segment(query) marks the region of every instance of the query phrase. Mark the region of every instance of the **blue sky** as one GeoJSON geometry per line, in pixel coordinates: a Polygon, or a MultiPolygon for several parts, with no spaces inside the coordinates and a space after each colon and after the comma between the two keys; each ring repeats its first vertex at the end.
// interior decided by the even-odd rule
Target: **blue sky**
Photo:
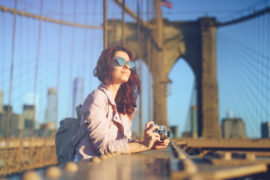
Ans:
{"type": "MultiPolygon", "coordinates": [[[[78,28],[74,29],[74,44],[72,47],[72,28],[68,27],[62,26],[61,57],[61,66],[59,74],[60,78],[59,91],[59,119],[66,117],[71,115],[71,100],[70,96],[72,88],[71,85],[71,80],[79,76],[85,78],[85,96],[98,86],[99,82],[92,76],[92,72],[103,46],[102,34],[101,30],[86,30],[78,28]],[[69,65],[73,62],[72,66],[69,65]]],[[[14,67],[14,77],[12,99],[12,103],[15,112],[21,113],[23,103],[33,103],[34,72],[35,62],[38,52],[37,46],[38,38],[38,30],[39,22],[35,20],[23,17],[17,16],[14,67]]],[[[177,0],[171,0],[173,7],[172,9],[162,7],[163,17],[173,21],[195,21],[198,17],[209,16],[215,16],[219,22],[234,18],[256,9],[269,5],[269,1],[249,0],[177,0]]],[[[48,87],[57,87],[57,82],[59,51],[59,25],[42,22],[41,38],[39,60],[37,94],[38,113],[37,118],[39,122],[43,122],[46,105],[47,101],[46,96],[48,87]]],[[[235,91],[230,93],[226,86],[230,86],[233,82],[225,75],[230,72],[226,67],[231,68],[224,59],[228,58],[228,54],[223,51],[225,47],[230,46],[226,41],[228,36],[247,44],[253,44],[246,39],[249,34],[243,33],[243,29],[254,26],[245,25],[221,28],[217,33],[217,74],[220,96],[219,100],[220,106],[220,119],[226,116],[226,110],[232,110],[236,116],[244,117],[249,116],[245,109],[252,109],[252,106],[248,108],[240,109],[241,103],[232,103],[231,96],[235,91]]],[[[179,59],[168,76],[173,82],[170,86],[168,101],[168,118],[170,125],[179,125],[179,134],[183,131],[185,127],[190,101],[192,89],[194,82],[194,76],[192,71],[184,59],[179,59]]],[[[8,101],[8,95],[12,40],[12,36],[13,18],[11,14],[0,12],[0,34],[0,69],[1,73],[0,84],[0,90],[3,90],[5,94],[4,99],[6,105],[8,101]]],[[[87,10],[85,1],[78,1],[76,12],[76,21],[83,24],[100,25],[102,22],[102,1],[88,1],[87,10]]],[[[60,19],[60,0],[55,1],[48,0],[44,1],[43,16],[47,16],[56,19],[60,19]]],[[[152,97],[148,97],[147,92],[151,80],[144,78],[143,83],[143,116],[145,122],[153,117],[148,114],[149,101],[152,97]]],[[[18,0],[18,9],[30,12],[34,14],[39,14],[40,1],[18,0]]],[[[74,1],[64,1],[63,14],[63,20],[73,22],[74,5],[74,1]]],[[[121,18],[121,9],[114,3],[108,0],[108,14],[109,18],[121,18]]],[[[259,122],[254,126],[251,121],[247,121],[247,127],[249,136],[258,137],[259,122]]],[[[6,1],[0,0],[0,4],[12,8],[14,7],[14,0],[6,1]]],[[[126,4],[136,13],[136,1],[126,0],[126,4]]],[[[143,19],[147,20],[146,5],[146,1],[143,1],[143,19]]],[[[147,67],[143,64],[143,77],[148,74],[147,67]]],[[[135,21],[127,15],[126,21],[135,21]]],[[[261,119],[269,118],[267,112],[261,119]]],[[[149,18],[151,18],[153,13],[151,8],[149,18]]],[[[265,53],[268,49],[262,49],[261,53],[265,53]]],[[[138,120],[134,121],[135,128],[138,120]]],[[[263,103],[267,106],[268,101],[263,103]]],[[[252,31],[259,30],[253,28],[252,31]]],[[[260,46],[256,44],[256,49],[260,46]]],[[[259,116],[255,114],[251,117],[259,116]]],[[[266,44],[262,46],[267,48],[266,44]]],[[[239,99],[238,102],[243,100],[239,99]]]]}

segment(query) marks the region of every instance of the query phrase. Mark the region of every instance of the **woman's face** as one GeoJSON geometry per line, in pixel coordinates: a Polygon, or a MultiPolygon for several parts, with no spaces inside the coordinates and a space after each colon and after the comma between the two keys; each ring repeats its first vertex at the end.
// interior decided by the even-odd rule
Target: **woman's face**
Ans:
{"type": "MultiPolygon", "coordinates": [[[[114,64],[118,64],[116,62],[112,62],[113,66],[113,70],[114,69],[112,74],[113,78],[113,83],[122,83],[120,84],[127,82],[131,73],[131,71],[128,64],[126,63],[124,66],[116,65],[114,64]]],[[[115,58],[120,57],[118,58],[122,58],[127,62],[130,60],[128,54],[126,52],[122,51],[116,51],[114,57],[113,56],[113,61],[115,61],[115,58]]]]}

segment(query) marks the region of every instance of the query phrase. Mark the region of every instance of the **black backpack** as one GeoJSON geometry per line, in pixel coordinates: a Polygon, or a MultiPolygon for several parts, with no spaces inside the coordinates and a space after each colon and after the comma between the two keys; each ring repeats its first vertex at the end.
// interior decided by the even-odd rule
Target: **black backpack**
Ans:
{"type": "Polygon", "coordinates": [[[79,133],[78,130],[80,126],[80,121],[81,117],[80,113],[81,105],[80,105],[76,107],[77,117],[78,118],[66,118],[60,121],[60,126],[57,131],[56,134],[55,138],[56,152],[59,164],[64,164],[70,161],[74,161],[75,155],[76,147],[86,132],[86,128],[82,128],[79,133]],[[72,139],[75,134],[76,134],[76,139],[72,139]]]}

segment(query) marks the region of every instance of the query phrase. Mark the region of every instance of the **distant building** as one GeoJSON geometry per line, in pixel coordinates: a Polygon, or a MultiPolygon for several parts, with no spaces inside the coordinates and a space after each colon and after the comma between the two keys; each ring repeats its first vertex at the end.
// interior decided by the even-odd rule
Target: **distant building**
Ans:
{"type": "Polygon", "coordinates": [[[7,113],[3,112],[1,113],[0,114],[0,136],[5,137],[6,135],[7,121],[7,113]]]}
{"type": "Polygon", "coordinates": [[[191,120],[192,138],[198,138],[198,123],[197,112],[198,114],[197,110],[197,106],[195,105],[191,107],[191,120]]]}
{"type": "Polygon", "coordinates": [[[11,131],[10,130],[11,135],[17,136],[21,135],[23,134],[21,134],[24,129],[24,119],[22,115],[16,114],[12,114],[11,119],[11,123],[10,127],[11,131]]]}
{"type": "Polygon", "coordinates": [[[84,79],[79,77],[77,78],[75,78],[73,85],[73,94],[72,111],[72,117],[76,117],[76,106],[78,106],[78,105],[83,103],[84,95],[84,79]]]}
{"type": "Polygon", "coordinates": [[[186,124],[184,132],[182,133],[182,137],[194,138],[198,138],[198,120],[197,115],[198,111],[197,109],[197,105],[192,105],[194,106],[191,106],[189,111],[188,113],[187,124],[186,124]]]}
{"type": "Polygon", "coordinates": [[[54,123],[56,126],[58,122],[57,121],[58,112],[57,108],[58,104],[57,97],[58,99],[57,95],[57,91],[56,88],[52,88],[48,89],[48,95],[47,106],[45,114],[45,123],[54,123]]]}
{"type": "Polygon", "coordinates": [[[34,129],[35,125],[35,106],[33,105],[24,105],[23,108],[24,125],[24,127],[27,129],[34,129]]]}
{"type": "Polygon", "coordinates": [[[266,122],[261,123],[261,137],[264,138],[270,138],[270,121],[266,122]]]}
{"type": "Polygon", "coordinates": [[[5,112],[8,113],[9,109],[11,113],[12,111],[12,106],[8,105],[4,105],[3,110],[4,108],[4,114],[5,112]]]}
{"type": "Polygon", "coordinates": [[[222,121],[222,129],[223,137],[226,138],[244,138],[246,137],[246,133],[245,122],[240,118],[233,118],[229,117],[231,118],[224,118],[222,121]]]}
{"type": "Polygon", "coordinates": [[[9,131],[9,136],[19,136],[24,128],[24,119],[22,115],[16,114],[12,112],[12,107],[8,105],[7,105],[3,107],[5,108],[4,109],[3,113],[0,113],[0,135],[4,137],[6,137],[7,131],[8,113],[8,109],[10,110],[11,116],[9,120],[9,127],[8,125],[9,131]]]}
{"type": "Polygon", "coordinates": [[[233,118],[234,117],[233,112],[232,110],[227,110],[226,114],[227,116],[227,118],[233,118]]]}
{"type": "Polygon", "coordinates": [[[45,124],[41,124],[39,129],[38,132],[38,136],[42,137],[46,137],[55,136],[56,132],[56,125],[53,123],[43,123],[45,124]]]}
{"type": "Polygon", "coordinates": [[[4,109],[3,108],[4,99],[4,95],[3,91],[0,91],[0,113],[3,113],[4,109]]]}
{"type": "Polygon", "coordinates": [[[174,126],[170,126],[171,133],[171,137],[174,138],[178,138],[178,126],[176,125],[174,126]]]}
{"type": "Polygon", "coordinates": [[[7,133],[7,128],[9,129],[8,134],[8,136],[28,136],[32,135],[34,124],[34,117],[35,109],[33,105],[24,105],[23,110],[23,115],[18,114],[14,113],[11,105],[4,105],[3,101],[3,97],[4,95],[2,91],[0,91],[0,136],[6,137],[7,133]],[[10,113],[10,118],[8,117],[8,113],[10,113]],[[7,123],[9,119],[9,124],[7,127],[7,123]]]}

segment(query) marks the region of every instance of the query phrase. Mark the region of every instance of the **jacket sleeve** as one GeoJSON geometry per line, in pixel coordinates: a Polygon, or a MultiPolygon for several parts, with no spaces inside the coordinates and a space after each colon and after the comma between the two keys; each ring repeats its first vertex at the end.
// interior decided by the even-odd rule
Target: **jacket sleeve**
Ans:
{"type": "Polygon", "coordinates": [[[128,139],[126,138],[114,140],[109,140],[110,131],[109,126],[110,120],[108,120],[106,116],[108,108],[108,102],[107,97],[103,92],[99,91],[96,91],[88,97],[88,100],[86,100],[84,105],[89,108],[88,109],[88,114],[85,118],[84,116],[84,123],[87,123],[87,132],[89,136],[89,141],[93,144],[95,148],[99,153],[104,154],[116,152],[119,152],[124,154],[128,154],[130,153],[128,147],[128,139]]]}

